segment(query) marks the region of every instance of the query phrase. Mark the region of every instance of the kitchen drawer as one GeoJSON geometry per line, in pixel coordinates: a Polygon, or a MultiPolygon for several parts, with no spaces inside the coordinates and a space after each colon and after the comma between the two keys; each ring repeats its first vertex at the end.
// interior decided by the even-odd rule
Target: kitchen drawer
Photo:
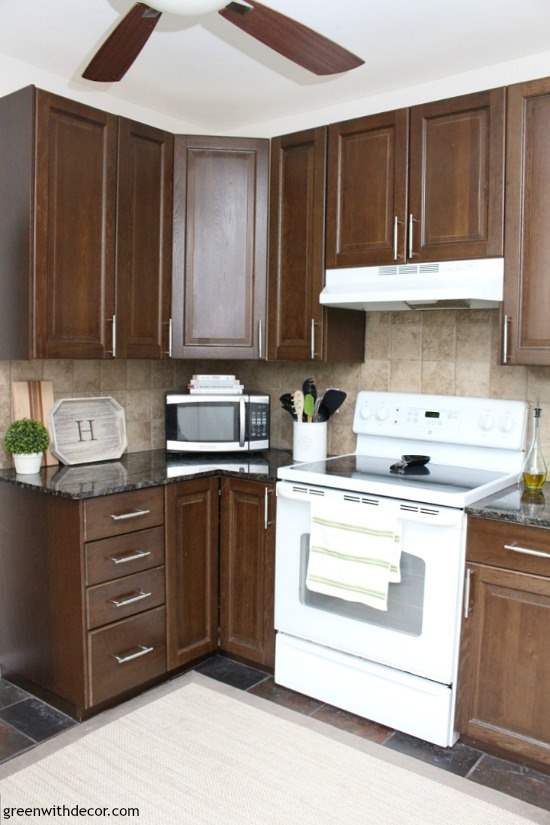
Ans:
{"type": "Polygon", "coordinates": [[[106,625],[164,604],[165,600],[165,570],[163,566],[152,570],[145,571],[90,588],[86,591],[87,619],[88,630],[106,625]]]}
{"type": "Polygon", "coordinates": [[[165,607],[159,607],[88,634],[88,653],[90,669],[90,703],[94,706],[126,691],[144,684],[166,672],[166,648],[165,607]]]}
{"type": "Polygon", "coordinates": [[[118,536],[85,544],[85,565],[86,585],[91,586],[132,574],[164,564],[164,530],[161,526],[118,536]]]}
{"type": "Polygon", "coordinates": [[[524,526],[510,523],[469,517],[467,551],[467,560],[474,562],[515,571],[550,577],[550,529],[524,526]]]}
{"type": "Polygon", "coordinates": [[[162,488],[149,488],[146,489],[88,500],[85,504],[85,537],[87,541],[113,536],[164,524],[164,497],[162,488]]]}

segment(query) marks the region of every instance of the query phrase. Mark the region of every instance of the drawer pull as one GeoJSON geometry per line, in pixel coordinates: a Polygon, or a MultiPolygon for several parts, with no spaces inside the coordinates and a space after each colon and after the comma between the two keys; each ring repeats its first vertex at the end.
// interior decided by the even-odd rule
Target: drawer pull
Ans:
{"type": "Polygon", "coordinates": [[[522,554],[534,556],[544,558],[550,558],[550,553],[538,550],[527,548],[514,544],[504,544],[504,549],[514,552],[522,554]]]}
{"type": "Polygon", "coordinates": [[[148,515],[151,511],[148,509],[141,510],[134,510],[130,512],[119,514],[111,514],[111,519],[114,521],[123,521],[141,517],[148,515]]]}
{"type": "Polygon", "coordinates": [[[111,599],[110,602],[117,608],[124,607],[138,602],[151,597],[152,593],[140,590],[139,592],[134,594],[130,594],[126,597],[121,598],[117,599],[111,599]]]}
{"type": "Polygon", "coordinates": [[[136,660],[153,652],[155,648],[152,646],[139,645],[136,650],[121,654],[114,654],[113,657],[116,661],[120,665],[136,660]]]}
{"type": "Polygon", "coordinates": [[[132,551],[128,553],[124,553],[111,556],[111,561],[116,565],[123,564],[135,561],[151,556],[151,551],[137,550],[139,551],[132,551]]]}

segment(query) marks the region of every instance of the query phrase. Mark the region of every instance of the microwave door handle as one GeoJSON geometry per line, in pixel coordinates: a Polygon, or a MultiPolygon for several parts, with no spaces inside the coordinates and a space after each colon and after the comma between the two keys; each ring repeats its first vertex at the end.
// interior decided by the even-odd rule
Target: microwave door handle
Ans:
{"type": "Polygon", "coordinates": [[[245,447],[246,425],[246,409],[245,402],[242,397],[239,401],[239,412],[240,424],[239,445],[240,449],[245,447]]]}

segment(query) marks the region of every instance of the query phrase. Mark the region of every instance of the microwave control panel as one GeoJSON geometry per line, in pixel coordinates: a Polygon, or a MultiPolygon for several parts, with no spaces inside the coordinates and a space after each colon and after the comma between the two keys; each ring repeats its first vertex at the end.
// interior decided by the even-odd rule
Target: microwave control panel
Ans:
{"type": "Polygon", "coordinates": [[[263,403],[255,403],[251,402],[248,407],[249,414],[248,417],[248,437],[249,441],[265,441],[269,439],[270,423],[269,404],[263,403]]]}

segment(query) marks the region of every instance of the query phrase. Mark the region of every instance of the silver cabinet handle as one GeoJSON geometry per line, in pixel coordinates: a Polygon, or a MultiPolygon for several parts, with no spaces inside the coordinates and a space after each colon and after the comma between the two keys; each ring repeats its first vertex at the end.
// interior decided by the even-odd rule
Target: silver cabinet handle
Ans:
{"type": "Polygon", "coordinates": [[[114,313],[110,322],[112,326],[112,347],[110,353],[108,350],[108,354],[111,354],[114,359],[117,354],[117,317],[114,313]]]}
{"type": "Polygon", "coordinates": [[[165,323],[168,328],[168,348],[164,354],[171,358],[173,353],[173,319],[171,318],[165,323]]]}
{"type": "Polygon", "coordinates": [[[246,407],[245,402],[242,397],[239,401],[239,445],[241,448],[245,448],[246,432],[246,407]]]}
{"type": "Polygon", "coordinates": [[[311,360],[315,360],[317,356],[316,347],[316,321],[312,317],[311,321],[310,334],[310,354],[311,360]]]}
{"type": "Polygon", "coordinates": [[[269,498],[272,494],[273,491],[270,488],[266,487],[264,493],[264,529],[268,530],[271,525],[272,527],[273,521],[269,521],[269,498]]]}
{"type": "Polygon", "coordinates": [[[473,572],[471,568],[467,568],[466,573],[464,593],[464,618],[468,619],[470,615],[470,607],[471,585],[471,579],[473,572]]]}
{"type": "Polygon", "coordinates": [[[514,544],[505,544],[504,549],[521,554],[533,556],[543,558],[550,558],[550,553],[544,551],[527,548],[518,545],[514,544]]]}
{"type": "Polygon", "coordinates": [[[110,602],[117,608],[124,607],[138,602],[151,597],[153,593],[140,590],[140,591],[134,594],[130,594],[126,597],[121,598],[117,599],[111,599],[110,602]]]}
{"type": "Polygon", "coordinates": [[[394,261],[398,261],[398,240],[399,230],[398,226],[399,224],[399,220],[397,215],[394,216],[393,237],[393,257],[394,261]]]}
{"type": "Polygon", "coordinates": [[[137,650],[121,654],[113,654],[113,658],[115,659],[118,664],[124,664],[133,661],[149,654],[153,652],[155,648],[152,646],[139,645],[137,650]]]}
{"type": "Polygon", "coordinates": [[[414,217],[412,211],[409,215],[408,238],[408,257],[411,258],[415,257],[416,253],[414,251],[414,223],[419,222],[414,217]]]}
{"type": "Polygon", "coordinates": [[[135,510],[130,512],[119,514],[111,514],[111,519],[114,521],[123,521],[142,517],[148,515],[151,511],[148,509],[141,510],[135,510]]]}
{"type": "Polygon", "coordinates": [[[124,564],[142,559],[151,556],[151,551],[147,551],[137,550],[138,551],[122,554],[118,554],[110,557],[112,562],[116,565],[124,564]]]}
{"type": "Polygon", "coordinates": [[[509,340],[508,342],[509,330],[510,316],[504,314],[503,323],[503,330],[502,353],[502,358],[503,364],[507,364],[509,357],[509,340]]]}
{"type": "Polygon", "coordinates": [[[264,357],[263,352],[264,347],[263,346],[263,321],[260,319],[258,322],[258,356],[261,361],[264,357]]]}

